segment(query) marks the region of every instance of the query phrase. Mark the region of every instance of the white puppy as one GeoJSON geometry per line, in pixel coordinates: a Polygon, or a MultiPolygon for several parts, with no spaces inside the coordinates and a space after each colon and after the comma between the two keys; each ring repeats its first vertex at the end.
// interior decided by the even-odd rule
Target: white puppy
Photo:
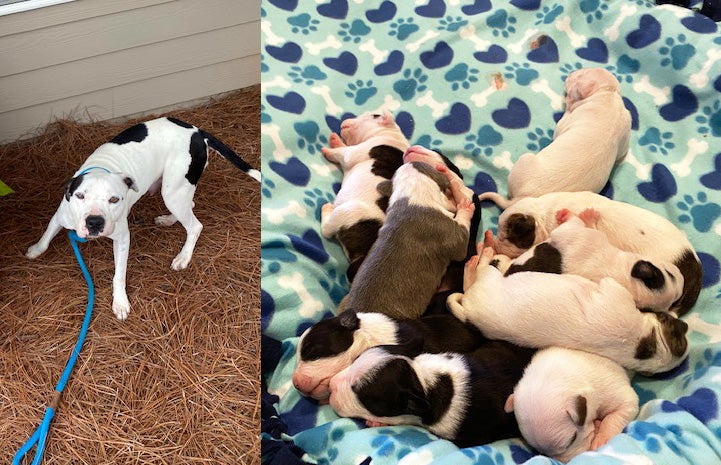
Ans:
{"type": "Polygon", "coordinates": [[[620,86],[614,75],[602,68],[586,68],[571,73],[566,80],[566,111],[557,124],[553,141],[536,154],[530,153],[524,154],[515,162],[508,176],[508,198],[534,197],[551,192],[566,191],[585,191],[600,192],[607,182],[614,165],[624,157],[628,150],[631,125],[631,115],[624,105],[620,92],[620,86]]]}
{"type": "Polygon", "coordinates": [[[379,229],[384,221],[388,200],[388,194],[379,192],[377,188],[381,182],[391,179],[397,169],[403,162],[404,151],[410,145],[389,112],[381,114],[364,113],[356,118],[345,119],[341,124],[341,134],[332,133],[329,140],[330,147],[325,147],[320,150],[329,161],[339,164],[343,172],[342,184],[334,202],[323,205],[321,213],[321,231],[324,237],[329,238],[336,236],[349,259],[348,279],[352,281],[358,269],[376,238],[379,229]]]}
{"type": "Polygon", "coordinates": [[[515,258],[535,244],[545,241],[559,224],[555,214],[559,209],[567,209],[576,215],[588,208],[596,210],[601,215],[596,228],[605,234],[611,244],[620,249],[663,261],[670,262],[679,268],[684,278],[683,297],[670,309],[680,316],[689,311],[695,302],[701,289],[702,277],[701,263],[685,233],[664,217],[643,208],[624,202],[609,199],[601,195],[590,192],[554,192],[536,198],[530,197],[509,201],[495,193],[485,195],[505,210],[498,218],[498,229],[494,247],[498,253],[515,258]]]}
{"type": "Polygon", "coordinates": [[[627,372],[616,363],[604,357],[586,352],[555,347],[551,347],[537,352],[525,370],[523,376],[506,402],[506,412],[514,411],[522,435],[529,444],[540,452],[564,463],[583,452],[599,448],[624,429],[638,414],[638,397],[631,385],[627,372]]]}
{"type": "Polygon", "coordinates": [[[452,313],[461,320],[475,324],[487,338],[506,340],[522,346],[539,348],[559,346],[587,351],[605,356],[627,368],[647,373],[664,372],[678,366],[686,356],[688,343],[685,335],[688,327],[686,323],[666,313],[644,313],[637,310],[631,294],[611,278],[603,278],[599,283],[574,275],[528,272],[518,273],[505,277],[498,269],[489,265],[493,256],[493,248],[485,247],[480,257],[474,256],[467,264],[465,281],[470,283],[464,294],[456,293],[449,296],[447,304],[452,313]]]}
{"type": "Polygon", "coordinates": [[[605,234],[596,228],[601,218],[597,210],[587,209],[577,215],[564,208],[556,213],[556,219],[560,225],[551,232],[547,240],[535,245],[517,258],[498,267],[507,276],[516,272],[529,271],[576,274],[597,282],[606,277],[611,277],[629,291],[633,297],[637,308],[647,311],[668,311],[669,307],[681,297],[683,288],[683,276],[678,268],[670,262],[657,260],[634,253],[621,250],[611,244],[605,234]]]}

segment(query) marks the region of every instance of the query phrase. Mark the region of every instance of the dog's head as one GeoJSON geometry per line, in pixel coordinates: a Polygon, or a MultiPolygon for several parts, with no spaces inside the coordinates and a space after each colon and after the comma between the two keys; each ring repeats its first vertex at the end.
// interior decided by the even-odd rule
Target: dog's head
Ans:
{"type": "Polygon", "coordinates": [[[71,221],[78,236],[82,238],[91,238],[108,236],[114,232],[116,223],[119,219],[127,216],[128,204],[126,199],[130,190],[137,192],[138,189],[132,178],[121,173],[114,173],[103,170],[91,170],[80,174],[69,180],[66,184],[64,199],[66,210],[71,214],[71,221]]]}
{"type": "Polygon", "coordinates": [[[635,262],[630,273],[634,296],[636,301],[637,307],[643,311],[666,311],[683,296],[684,278],[679,269],[673,264],[656,260],[644,259],[635,262]]]}
{"type": "Polygon", "coordinates": [[[396,344],[398,325],[393,319],[382,314],[374,313],[358,313],[348,310],[337,316],[320,321],[306,330],[300,337],[297,347],[297,365],[292,377],[293,385],[304,395],[323,401],[329,396],[328,387],[331,377],[350,365],[365,349],[382,344],[396,344]]]}
{"type": "Polygon", "coordinates": [[[566,111],[572,111],[574,104],[587,98],[594,94],[600,90],[605,90],[619,92],[619,82],[612,73],[602,68],[585,68],[573,72],[567,77],[565,85],[566,91],[566,111]]]}
{"type": "Polygon", "coordinates": [[[366,112],[354,118],[347,118],[342,121],[340,129],[340,135],[347,145],[356,145],[378,134],[391,132],[402,137],[402,132],[390,112],[386,111],[382,113],[374,113],[366,112]]]}
{"type": "Polygon", "coordinates": [[[418,424],[429,415],[430,405],[420,381],[412,365],[412,360],[406,356],[393,353],[393,347],[381,346],[366,350],[348,367],[334,376],[330,382],[330,394],[329,403],[339,415],[396,424],[404,423],[418,424]]]}

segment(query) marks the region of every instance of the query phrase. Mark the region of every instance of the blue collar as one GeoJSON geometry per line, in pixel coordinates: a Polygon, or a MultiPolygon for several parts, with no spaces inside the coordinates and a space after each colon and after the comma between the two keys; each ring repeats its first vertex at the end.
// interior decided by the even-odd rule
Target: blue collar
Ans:
{"type": "Polygon", "coordinates": [[[78,174],[77,176],[83,175],[87,173],[92,170],[99,169],[104,171],[107,173],[111,173],[111,171],[106,168],[98,166],[92,166],[85,169],[79,173],[78,174]]]}

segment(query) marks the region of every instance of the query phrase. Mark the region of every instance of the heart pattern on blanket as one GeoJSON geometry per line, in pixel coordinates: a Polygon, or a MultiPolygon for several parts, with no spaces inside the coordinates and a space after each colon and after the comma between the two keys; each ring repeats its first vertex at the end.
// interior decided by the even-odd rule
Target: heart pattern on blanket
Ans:
{"type": "Polygon", "coordinates": [[[347,0],[331,0],[329,3],[325,4],[318,5],[316,9],[319,14],[328,18],[335,19],[343,19],[347,17],[348,11],[348,4],[347,0]]]}
{"type": "Polygon", "coordinates": [[[345,75],[352,76],[356,73],[358,66],[358,61],[355,55],[349,52],[345,51],[335,58],[324,58],[323,63],[328,67],[345,75]]]}
{"type": "Polygon", "coordinates": [[[470,129],[471,123],[471,113],[468,107],[464,104],[459,102],[460,103],[454,103],[451,107],[450,114],[438,120],[435,125],[437,130],[444,134],[461,134],[466,132],[470,129]]]}
{"type": "Polygon", "coordinates": [[[473,4],[469,5],[465,5],[461,7],[461,11],[466,15],[471,16],[483,13],[489,11],[492,7],[490,0],[474,0],[473,4]]]}
{"type": "Polygon", "coordinates": [[[576,50],[576,54],[581,58],[598,63],[606,63],[608,60],[608,50],[605,42],[597,38],[592,38],[587,41],[587,46],[576,50]]]}
{"type": "Polygon", "coordinates": [[[504,48],[496,44],[492,44],[487,51],[481,52],[477,52],[473,53],[473,57],[482,62],[490,64],[495,64],[502,63],[506,62],[508,55],[504,48]]]}
{"type": "Polygon", "coordinates": [[[310,171],[307,166],[300,161],[297,157],[293,156],[285,162],[281,162],[273,161],[269,163],[269,167],[286,181],[297,186],[303,186],[307,185],[310,178],[310,171]]]}
{"type": "Polygon", "coordinates": [[[651,173],[651,181],[640,183],[637,188],[640,194],[648,201],[656,203],[661,203],[668,200],[678,192],[676,181],[673,175],[665,165],[656,163],[653,166],[651,173]]]}
{"type": "Polygon", "coordinates": [[[300,114],[304,111],[306,104],[305,99],[299,94],[293,91],[291,91],[282,96],[272,95],[268,95],[266,99],[270,105],[279,110],[290,113],[300,114]]]}
{"type": "Polygon", "coordinates": [[[528,106],[524,101],[514,97],[509,102],[506,108],[493,111],[491,116],[494,122],[503,128],[512,129],[526,128],[530,123],[531,117],[530,110],[528,106]]]}
{"type": "Polygon", "coordinates": [[[394,49],[389,55],[386,61],[376,66],[374,69],[375,74],[379,76],[383,76],[397,73],[402,69],[404,62],[404,54],[400,51],[394,49]]]}
{"type": "Polygon", "coordinates": [[[543,36],[537,40],[538,42],[538,46],[527,54],[528,59],[536,63],[555,63],[559,61],[559,53],[557,45],[553,39],[548,36],[543,36]]]}
{"type": "Polygon", "coordinates": [[[631,47],[637,49],[643,48],[653,43],[659,39],[661,35],[661,25],[653,16],[646,14],[639,19],[639,28],[629,33],[626,37],[626,43],[631,47]]]}
{"type": "Polygon", "coordinates": [[[681,19],[681,24],[691,31],[696,33],[707,34],[717,33],[718,29],[717,24],[709,18],[703,15],[693,12],[695,13],[691,16],[681,19]]]}
{"type": "Polygon", "coordinates": [[[279,47],[270,45],[266,46],[266,52],[274,58],[280,61],[288,63],[297,63],[301,59],[303,52],[300,46],[293,42],[286,42],[283,46],[279,47]]]}
{"type": "Polygon", "coordinates": [[[376,9],[371,9],[366,12],[366,18],[370,21],[374,23],[382,23],[391,20],[395,15],[397,11],[397,8],[393,2],[389,1],[385,1],[376,9]]]}
{"type": "Polygon", "coordinates": [[[288,11],[293,11],[297,8],[298,4],[298,0],[268,0],[270,4],[271,4],[281,9],[288,11]]]}
{"type": "Polygon", "coordinates": [[[449,45],[446,42],[442,41],[436,44],[433,50],[424,52],[420,54],[420,59],[424,66],[429,69],[435,69],[444,67],[451,63],[454,55],[453,51],[449,45]]]}
{"type": "Polygon", "coordinates": [[[429,18],[442,18],[446,11],[446,5],[444,0],[430,0],[426,5],[420,6],[415,9],[415,11],[418,15],[429,18]]]}
{"type": "Polygon", "coordinates": [[[701,184],[710,189],[721,190],[721,152],[715,155],[714,162],[714,170],[701,176],[700,180],[701,184]]]}
{"type": "Polygon", "coordinates": [[[659,114],[667,121],[674,122],[679,121],[691,115],[697,111],[698,107],[698,101],[694,93],[686,86],[679,84],[672,88],[672,101],[659,109],[659,114]]]}

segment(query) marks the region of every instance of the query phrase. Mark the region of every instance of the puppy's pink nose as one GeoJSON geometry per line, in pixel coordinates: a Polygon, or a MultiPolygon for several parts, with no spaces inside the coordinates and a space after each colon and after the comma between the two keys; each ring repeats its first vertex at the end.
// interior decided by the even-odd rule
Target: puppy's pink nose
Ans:
{"type": "Polygon", "coordinates": [[[298,372],[294,372],[292,378],[292,382],[295,388],[299,391],[305,395],[310,394],[315,386],[311,377],[298,372]]]}

